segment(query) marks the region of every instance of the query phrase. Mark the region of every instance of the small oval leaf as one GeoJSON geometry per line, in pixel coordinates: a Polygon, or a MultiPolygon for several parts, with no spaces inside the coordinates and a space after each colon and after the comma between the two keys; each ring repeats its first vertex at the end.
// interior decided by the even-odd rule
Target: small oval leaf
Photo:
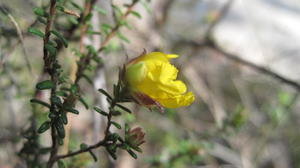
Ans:
{"type": "Polygon", "coordinates": [[[34,35],[36,35],[42,38],[46,37],[45,36],[45,34],[43,32],[36,28],[31,27],[28,29],[28,33],[29,32],[34,35]]]}
{"type": "Polygon", "coordinates": [[[51,80],[46,80],[41,82],[40,82],[36,85],[36,89],[41,90],[47,89],[51,89],[54,88],[55,85],[54,84],[51,80]]]}
{"type": "Polygon", "coordinates": [[[51,30],[51,33],[55,35],[57,38],[58,36],[58,38],[63,44],[67,49],[68,45],[68,42],[64,37],[62,34],[55,30],[51,30]]]}
{"type": "Polygon", "coordinates": [[[51,106],[51,105],[47,103],[37,99],[34,98],[29,101],[32,103],[36,103],[44,106],[50,108],[51,106]]]}
{"type": "Polygon", "coordinates": [[[51,124],[51,122],[49,121],[44,122],[39,128],[38,131],[39,135],[40,134],[46,131],[50,128],[51,124]]]}
{"type": "Polygon", "coordinates": [[[36,7],[34,8],[33,9],[34,13],[38,16],[45,17],[49,17],[49,14],[46,12],[41,8],[36,7]]]}
{"type": "Polygon", "coordinates": [[[112,123],[116,128],[121,129],[121,125],[113,121],[111,121],[111,125],[112,123]]]}

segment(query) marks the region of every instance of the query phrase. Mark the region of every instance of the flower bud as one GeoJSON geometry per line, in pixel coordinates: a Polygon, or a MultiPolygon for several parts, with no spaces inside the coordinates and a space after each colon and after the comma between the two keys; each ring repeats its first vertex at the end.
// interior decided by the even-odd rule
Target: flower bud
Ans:
{"type": "Polygon", "coordinates": [[[137,128],[129,129],[129,130],[126,136],[126,140],[129,145],[133,148],[137,148],[138,147],[145,142],[144,138],[145,134],[142,129],[141,127],[135,127],[137,128]]]}

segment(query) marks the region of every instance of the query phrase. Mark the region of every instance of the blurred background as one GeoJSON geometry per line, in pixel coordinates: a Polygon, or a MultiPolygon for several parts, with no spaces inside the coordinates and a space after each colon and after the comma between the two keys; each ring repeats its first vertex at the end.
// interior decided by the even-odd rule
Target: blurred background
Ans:
{"type": "MultiPolygon", "coordinates": [[[[172,61],[179,70],[179,78],[188,84],[188,89],[196,94],[196,100],[191,106],[177,109],[166,109],[165,113],[154,111],[132,104],[125,105],[134,111],[133,115],[125,114],[117,118],[120,123],[130,122],[132,126],[142,126],[146,133],[146,143],[142,145],[143,153],[139,154],[137,161],[125,152],[119,151],[117,161],[113,161],[102,148],[93,150],[100,156],[96,164],[88,154],[79,155],[74,158],[66,160],[67,167],[155,168],[300,168],[300,139],[299,122],[300,118],[298,94],[300,90],[300,65],[300,5],[299,0],[153,0],[149,2],[143,1],[135,6],[134,10],[139,12],[142,18],[132,16],[128,17],[129,28],[122,28],[121,31],[125,38],[113,38],[108,45],[109,51],[100,54],[105,66],[94,67],[92,84],[82,80],[80,84],[88,105],[108,108],[105,99],[95,90],[103,88],[112,94],[112,85],[117,82],[119,67],[126,62],[127,57],[132,58],[141,54],[144,50],[178,54],[180,57],[172,61]]],[[[26,167],[20,153],[25,141],[22,135],[30,126],[30,121],[33,115],[37,120],[39,126],[48,116],[42,107],[36,114],[32,114],[32,107],[29,100],[34,96],[36,84],[42,75],[43,61],[42,40],[31,35],[26,29],[35,23],[36,17],[32,11],[33,7],[46,5],[48,0],[1,0],[0,5],[0,127],[0,168],[26,167]]],[[[69,115],[68,134],[60,153],[78,149],[81,143],[94,144],[102,138],[106,120],[91,109],[87,110],[78,102],[76,106],[80,111],[80,115],[69,115]]],[[[69,76],[76,58],[76,50],[79,46],[78,41],[79,37],[78,29],[71,33],[64,21],[57,19],[61,24],[56,25],[57,29],[64,31],[70,41],[69,48],[59,50],[59,60],[63,66],[65,75],[69,76]]],[[[95,12],[92,20],[94,30],[99,30],[102,24],[114,24],[112,3],[121,7],[130,1],[122,0],[108,1],[98,0],[95,5],[105,10],[105,16],[95,12]]],[[[102,36],[87,37],[83,43],[97,46],[101,44],[102,36]]],[[[49,132],[40,136],[40,145],[47,147],[51,145],[49,132]]],[[[46,100],[50,93],[43,92],[38,96],[46,100]]],[[[78,4],[83,6],[84,0],[77,0],[78,4]]],[[[48,159],[46,154],[42,159],[48,159]]]]}

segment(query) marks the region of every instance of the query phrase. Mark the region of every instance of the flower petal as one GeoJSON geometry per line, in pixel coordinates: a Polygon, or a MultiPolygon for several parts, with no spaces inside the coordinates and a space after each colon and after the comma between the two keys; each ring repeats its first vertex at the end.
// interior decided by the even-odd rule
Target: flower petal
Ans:
{"type": "Polygon", "coordinates": [[[168,108],[177,108],[183,106],[187,106],[191,104],[191,103],[195,101],[194,100],[195,98],[193,93],[191,92],[189,92],[184,95],[173,96],[168,98],[162,99],[163,98],[158,98],[157,101],[161,103],[159,104],[163,104],[161,105],[168,108]]]}

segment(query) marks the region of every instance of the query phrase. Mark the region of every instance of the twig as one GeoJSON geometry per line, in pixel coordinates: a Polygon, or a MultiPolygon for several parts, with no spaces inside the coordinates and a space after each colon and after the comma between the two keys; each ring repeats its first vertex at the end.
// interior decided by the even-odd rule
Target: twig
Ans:
{"type": "MultiPolygon", "coordinates": [[[[49,41],[49,40],[51,33],[50,33],[53,22],[55,16],[56,6],[56,0],[51,0],[50,3],[49,16],[45,30],[44,45],[44,57],[43,57],[45,65],[45,70],[47,71],[51,78],[51,80],[54,84],[54,86],[51,90],[51,97],[55,94],[58,81],[58,77],[57,74],[53,68],[54,61],[50,58],[47,50],[45,47],[49,41]]],[[[58,145],[56,133],[54,124],[52,122],[51,127],[51,132],[52,144],[50,156],[47,164],[47,168],[52,168],[54,163],[54,159],[57,154],[58,150],[58,145]]],[[[50,108],[50,112],[55,112],[56,106],[55,108],[55,104],[52,101],[52,99],[50,99],[51,106],[50,108]]]]}
{"type": "Polygon", "coordinates": [[[70,157],[83,153],[91,151],[93,149],[97,148],[101,146],[104,146],[106,144],[106,140],[105,139],[101,141],[99,141],[99,142],[84,149],[80,149],[80,150],[73,152],[63,155],[58,155],[56,158],[55,156],[55,161],[69,157],[70,157]]]}
{"type": "Polygon", "coordinates": [[[99,54],[101,52],[111,39],[112,38],[113,38],[119,29],[122,24],[121,24],[122,22],[121,21],[125,19],[132,11],[134,6],[135,6],[138,1],[139,0],[135,0],[128,6],[127,10],[124,15],[122,15],[119,21],[115,26],[116,27],[113,27],[110,33],[109,33],[101,44],[98,50],[99,54]]]}
{"type": "Polygon", "coordinates": [[[293,87],[298,91],[300,92],[300,84],[297,82],[287,78],[266,68],[262,66],[257,65],[251,62],[245,60],[236,55],[229,53],[225,51],[214,43],[213,41],[208,47],[216,51],[226,58],[242,64],[252,68],[253,69],[271,77],[280,81],[293,87]]]}
{"type": "Polygon", "coordinates": [[[24,43],[24,38],[21,30],[18,24],[12,15],[4,8],[0,7],[1,11],[6,15],[7,15],[7,16],[16,29],[17,33],[18,36],[22,47],[23,53],[24,51],[24,56],[26,64],[26,65],[28,69],[32,76],[33,74],[32,69],[30,63],[26,49],[24,43]]]}

